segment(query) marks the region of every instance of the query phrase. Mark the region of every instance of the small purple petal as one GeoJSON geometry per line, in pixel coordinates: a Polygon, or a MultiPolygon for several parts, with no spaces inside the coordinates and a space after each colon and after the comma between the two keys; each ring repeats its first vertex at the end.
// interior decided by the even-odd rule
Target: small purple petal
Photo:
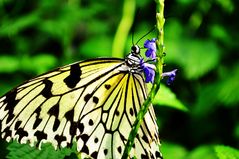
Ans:
{"type": "Polygon", "coordinates": [[[152,52],[151,57],[152,59],[156,59],[156,50],[152,52]]]}
{"type": "Polygon", "coordinates": [[[153,83],[154,82],[155,74],[155,70],[151,70],[151,78],[150,82],[153,83]]]}
{"type": "Polygon", "coordinates": [[[144,46],[145,48],[149,48],[150,46],[151,41],[147,39],[144,44],[144,46]]]}
{"type": "Polygon", "coordinates": [[[145,82],[148,83],[149,83],[150,79],[151,79],[150,76],[150,72],[148,68],[147,67],[144,69],[145,77],[146,77],[145,82]]]}
{"type": "Polygon", "coordinates": [[[164,72],[162,75],[162,77],[171,76],[176,76],[177,69],[175,69],[169,72],[164,72]]]}
{"type": "Polygon", "coordinates": [[[150,82],[153,83],[155,74],[155,71],[153,69],[146,67],[145,67],[144,71],[146,79],[145,82],[148,83],[150,82]]]}
{"type": "Polygon", "coordinates": [[[155,66],[152,64],[145,63],[143,59],[141,59],[140,62],[140,67],[143,69],[145,76],[146,79],[145,80],[146,83],[150,83],[149,82],[153,83],[155,75],[155,66]]]}
{"type": "Polygon", "coordinates": [[[168,77],[167,83],[168,85],[173,84],[171,83],[175,80],[177,69],[175,69],[172,71],[163,73],[162,76],[163,77],[169,76],[168,77]]]}
{"type": "Polygon", "coordinates": [[[175,78],[175,76],[170,76],[167,81],[167,85],[171,85],[173,82],[175,78]]]}
{"type": "Polygon", "coordinates": [[[145,41],[144,46],[145,48],[149,48],[153,46],[151,45],[155,43],[157,39],[155,38],[151,39],[153,40],[148,40],[148,39],[145,41]]]}
{"type": "Polygon", "coordinates": [[[146,54],[146,57],[150,57],[154,59],[156,56],[156,45],[155,41],[156,43],[156,38],[151,39],[153,40],[146,40],[144,44],[144,47],[148,49],[147,50],[145,54],[146,54]]]}
{"type": "Polygon", "coordinates": [[[149,49],[147,49],[145,53],[146,57],[150,57],[152,53],[153,52],[149,49]]]}

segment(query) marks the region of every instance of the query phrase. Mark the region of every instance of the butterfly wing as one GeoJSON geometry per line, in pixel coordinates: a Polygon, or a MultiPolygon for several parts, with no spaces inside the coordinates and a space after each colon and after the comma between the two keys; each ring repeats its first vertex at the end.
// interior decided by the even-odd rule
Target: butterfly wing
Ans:
{"type": "MultiPolygon", "coordinates": [[[[19,86],[8,93],[0,99],[0,129],[2,133],[2,137],[8,140],[15,139],[21,143],[25,143],[30,142],[31,146],[35,144],[40,147],[41,143],[50,142],[56,148],[70,146],[76,139],[78,152],[83,152],[95,158],[120,158],[123,152],[131,127],[142,104],[147,96],[143,76],[141,73],[131,73],[128,69],[123,60],[114,58],[88,60],[65,66],[32,79],[19,86]]],[[[159,139],[158,138],[157,126],[152,106],[151,106],[144,119],[137,136],[133,150],[131,152],[131,156],[136,155],[138,159],[146,156],[156,158],[161,156],[158,150],[159,139]]]]}

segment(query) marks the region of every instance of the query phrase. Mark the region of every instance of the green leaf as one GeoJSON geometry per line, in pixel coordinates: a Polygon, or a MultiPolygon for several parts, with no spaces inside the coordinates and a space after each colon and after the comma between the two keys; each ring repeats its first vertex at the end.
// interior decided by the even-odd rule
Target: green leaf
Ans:
{"type": "Polygon", "coordinates": [[[214,110],[216,105],[217,105],[218,101],[216,97],[217,92],[216,87],[217,89],[218,85],[217,83],[212,83],[214,84],[207,84],[200,88],[198,92],[199,92],[197,100],[194,107],[193,106],[192,113],[194,117],[199,117],[206,116],[214,110]]]}
{"type": "Polygon", "coordinates": [[[3,73],[10,73],[14,72],[18,69],[19,63],[19,62],[18,58],[13,56],[9,56],[5,55],[6,56],[0,56],[0,72],[3,73]]]}
{"type": "Polygon", "coordinates": [[[178,100],[176,96],[169,88],[164,85],[161,84],[160,87],[160,89],[156,95],[153,101],[153,104],[156,105],[162,105],[178,109],[184,111],[188,111],[187,107],[179,100],[178,100]]]}
{"type": "Polygon", "coordinates": [[[177,2],[182,4],[186,6],[187,5],[188,5],[194,1],[188,0],[177,0],[177,2]]]}
{"type": "Polygon", "coordinates": [[[30,145],[26,144],[20,144],[15,141],[11,143],[10,143],[8,147],[9,153],[7,156],[7,158],[12,159],[17,159],[21,158],[26,159],[41,159],[45,158],[52,159],[62,159],[66,156],[70,155],[73,152],[75,152],[76,145],[73,146],[72,149],[66,148],[64,148],[60,150],[55,150],[51,144],[43,144],[41,148],[41,150],[34,148],[36,147],[31,147],[30,145]]]}
{"type": "Polygon", "coordinates": [[[93,37],[86,42],[81,44],[81,46],[79,48],[79,52],[84,55],[86,56],[84,57],[91,58],[102,57],[102,56],[106,57],[110,57],[111,55],[111,51],[112,39],[111,39],[108,37],[101,35],[103,36],[94,37],[93,39],[93,37]]]}
{"type": "Polygon", "coordinates": [[[225,27],[218,24],[216,24],[212,26],[211,25],[210,32],[209,32],[213,38],[221,41],[229,45],[230,42],[231,44],[231,40],[232,40],[230,35],[229,35],[228,31],[225,27]]]}
{"type": "Polygon", "coordinates": [[[163,144],[160,148],[164,158],[167,159],[185,159],[188,152],[187,151],[183,146],[175,144],[176,143],[171,143],[165,142],[167,143],[163,143],[163,144]]]}
{"type": "Polygon", "coordinates": [[[222,70],[221,75],[222,76],[220,80],[218,80],[218,88],[216,88],[217,94],[217,99],[221,102],[228,106],[238,106],[237,103],[239,103],[239,81],[238,83],[239,75],[239,65],[236,65],[236,66],[227,70],[222,70]]]}
{"type": "Polygon", "coordinates": [[[24,71],[28,72],[33,72],[38,75],[45,72],[49,71],[49,70],[54,68],[57,62],[57,60],[55,56],[48,54],[41,54],[31,57],[26,56],[22,57],[21,62],[21,67],[24,71]]]}
{"type": "Polygon", "coordinates": [[[235,9],[235,5],[233,1],[234,0],[225,0],[227,1],[223,0],[217,0],[216,2],[221,5],[221,6],[224,10],[225,11],[229,13],[233,12],[235,9]]]}
{"type": "Polygon", "coordinates": [[[221,77],[216,81],[212,83],[204,84],[204,86],[199,88],[198,92],[198,97],[195,105],[193,110],[193,114],[199,117],[205,116],[216,108],[216,106],[222,105],[228,107],[238,107],[237,103],[239,103],[239,81],[238,83],[239,75],[239,65],[238,65],[233,68],[229,69],[220,69],[220,74],[221,77]]]}
{"type": "Polygon", "coordinates": [[[233,135],[234,134],[236,142],[237,141],[239,141],[239,121],[237,121],[235,125],[234,131],[233,135]]]}
{"type": "Polygon", "coordinates": [[[166,29],[166,33],[164,34],[168,34],[170,35],[165,37],[165,41],[167,48],[167,53],[168,51],[166,58],[168,63],[169,62],[174,63],[182,67],[183,69],[184,76],[188,79],[197,79],[201,77],[213,69],[218,65],[220,57],[220,50],[214,41],[206,39],[200,40],[202,39],[196,39],[192,40],[191,37],[189,37],[185,36],[185,33],[182,33],[182,28],[183,26],[179,24],[174,22],[175,23],[169,23],[169,24],[166,29]],[[175,25],[176,26],[171,26],[171,25],[175,25]],[[173,37],[174,35],[174,38],[170,38],[173,37]]]}
{"type": "Polygon", "coordinates": [[[24,29],[34,24],[36,24],[39,20],[38,13],[36,12],[34,12],[25,16],[21,16],[21,17],[17,19],[13,19],[4,21],[2,26],[0,28],[0,35],[14,35],[18,33],[24,29]]]}
{"type": "Polygon", "coordinates": [[[221,146],[216,146],[214,147],[216,152],[219,159],[239,159],[239,150],[232,148],[232,147],[220,145],[221,146]]]}
{"type": "Polygon", "coordinates": [[[81,13],[79,8],[76,4],[75,6],[71,5],[63,5],[65,6],[61,8],[57,8],[59,9],[55,14],[55,16],[41,22],[37,27],[41,30],[47,33],[64,41],[71,37],[71,36],[74,32],[73,31],[77,26],[78,25],[81,18],[81,13]]]}
{"type": "Polygon", "coordinates": [[[57,61],[56,57],[52,55],[48,54],[40,54],[38,55],[33,57],[32,61],[35,66],[36,69],[37,67],[36,72],[38,74],[43,73],[47,71],[49,71],[49,69],[51,69],[56,65],[57,61]]]}
{"type": "Polygon", "coordinates": [[[197,147],[197,148],[191,151],[187,158],[188,159],[218,159],[216,155],[212,146],[208,145],[204,145],[204,146],[197,147]]]}

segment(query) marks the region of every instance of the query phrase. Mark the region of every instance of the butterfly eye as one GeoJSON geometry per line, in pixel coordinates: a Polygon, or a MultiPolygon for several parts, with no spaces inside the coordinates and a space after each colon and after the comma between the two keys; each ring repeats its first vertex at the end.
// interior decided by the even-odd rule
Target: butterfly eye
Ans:
{"type": "Polygon", "coordinates": [[[136,54],[140,54],[140,47],[137,45],[133,45],[131,48],[131,53],[136,54]]]}

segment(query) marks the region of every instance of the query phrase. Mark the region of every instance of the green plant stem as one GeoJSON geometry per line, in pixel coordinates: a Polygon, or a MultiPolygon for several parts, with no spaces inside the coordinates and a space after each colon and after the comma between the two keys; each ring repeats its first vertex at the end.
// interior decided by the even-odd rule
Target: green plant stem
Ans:
{"type": "Polygon", "coordinates": [[[133,23],[135,10],[136,8],[136,4],[135,0],[124,0],[123,9],[122,18],[118,27],[113,41],[112,48],[112,56],[115,57],[120,57],[122,58],[124,54],[124,50],[126,41],[129,33],[130,29],[131,28],[133,23]]]}
{"type": "Polygon", "coordinates": [[[154,83],[151,89],[147,98],[143,104],[137,116],[132,128],[126,144],[122,158],[122,159],[126,159],[129,155],[139,128],[143,120],[144,116],[148,110],[148,109],[154,98],[160,87],[160,84],[161,76],[163,72],[163,67],[164,59],[163,61],[165,47],[164,46],[164,32],[163,28],[165,20],[164,17],[164,0],[156,0],[157,7],[156,12],[156,26],[158,34],[157,40],[156,42],[157,48],[158,52],[157,50],[156,67],[154,83]]]}
{"type": "Polygon", "coordinates": [[[157,74],[157,70],[159,75],[162,75],[163,71],[164,59],[165,46],[164,45],[164,25],[165,21],[164,14],[164,0],[155,0],[157,5],[156,10],[156,28],[158,33],[157,42],[156,40],[157,51],[158,49],[157,53],[156,72],[157,74]]]}

